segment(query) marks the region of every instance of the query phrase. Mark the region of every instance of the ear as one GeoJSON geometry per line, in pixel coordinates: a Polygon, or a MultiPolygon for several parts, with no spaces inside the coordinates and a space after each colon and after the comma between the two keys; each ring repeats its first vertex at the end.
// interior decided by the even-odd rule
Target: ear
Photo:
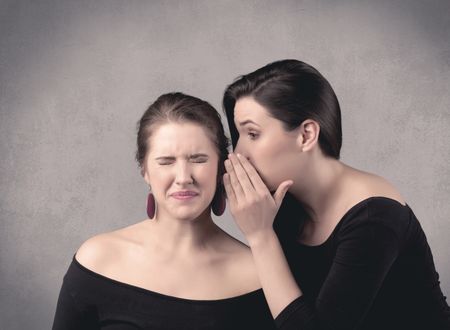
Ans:
{"type": "Polygon", "coordinates": [[[299,146],[302,151],[308,151],[312,149],[317,145],[320,131],[320,127],[318,123],[312,119],[308,119],[303,121],[299,128],[299,133],[298,137],[297,142],[299,146]]]}
{"type": "Polygon", "coordinates": [[[150,184],[149,176],[147,171],[145,171],[143,176],[145,181],[146,181],[147,185],[151,185],[150,184]]]}
{"type": "Polygon", "coordinates": [[[150,186],[150,177],[145,165],[143,165],[143,167],[141,169],[141,174],[148,186],[149,184],[150,186]]]}

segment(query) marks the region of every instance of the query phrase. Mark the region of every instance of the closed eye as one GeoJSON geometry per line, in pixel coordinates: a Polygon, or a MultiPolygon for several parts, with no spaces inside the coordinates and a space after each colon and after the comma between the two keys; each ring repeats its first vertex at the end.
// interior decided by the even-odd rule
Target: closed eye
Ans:
{"type": "Polygon", "coordinates": [[[175,162],[175,157],[159,157],[155,159],[159,165],[169,165],[175,162]]]}
{"type": "Polygon", "coordinates": [[[159,161],[158,164],[161,165],[169,165],[173,164],[173,161],[159,161]]]}
{"type": "Polygon", "coordinates": [[[192,156],[190,157],[190,161],[194,163],[204,163],[208,161],[208,156],[204,155],[195,155],[197,156],[192,156]]]}
{"type": "MultiPolygon", "coordinates": [[[[203,163],[207,162],[209,158],[208,155],[204,154],[195,154],[187,157],[186,161],[187,160],[193,163],[203,163]]],[[[166,156],[164,157],[160,157],[156,158],[156,162],[157,161],[159,165],[170,165],[174,163],[175,163],[176,159],[175,157],[166,156]]]]}

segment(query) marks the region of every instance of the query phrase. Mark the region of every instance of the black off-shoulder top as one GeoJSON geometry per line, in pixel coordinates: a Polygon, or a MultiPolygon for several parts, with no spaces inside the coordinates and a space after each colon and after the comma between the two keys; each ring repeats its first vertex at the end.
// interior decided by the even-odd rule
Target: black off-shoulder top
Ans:
{"type": "Polygon", "coordinates": [[[175,297],[159,293],[111,279],[88,269],[79,263],[74,256],[71,263],[64,277],[58,300],[52,330],[79,329],[125,330],[138,329],[158,330],[167,329],[195,329],[214,330],[237,329],[260,329],[275,330],[275,325],[263,293],[262,288],[239,296],[216,300],[194,300],[175,297]]]}
{"type": "Polygon", "coordinates": [[[293,240],[285,243],[283,247],[291,269],[303,295],[289,304],[275,319],[278,328],[284,330],[337,329],[371,329],[375,330],[402,329],[418,329],[450,330],[450,309],[442,292],[429,245],[419,222],[410,207],[385,197],[372,197],[362,201],[351,208],[342,218],[330,236],[323,244],[316,246],[307,246],[293,240]]]}

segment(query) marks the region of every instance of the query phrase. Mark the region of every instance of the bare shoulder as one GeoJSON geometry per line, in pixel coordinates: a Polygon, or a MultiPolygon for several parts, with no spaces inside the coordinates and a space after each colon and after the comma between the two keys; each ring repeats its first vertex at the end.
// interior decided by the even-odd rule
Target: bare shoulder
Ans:
{"type": "Polygon", "coordinates": [[[402,204],[406,204],[405,200],[400,192],[394,185],[384,178],[378,175],[366,172],[361,171],[357,171],[355,175],[358,179],[357,182],[358,182],[356,191],[362,194],[363,197],[384,197],[392,199],[397,201],[402,204]]]}
{"type": "Polygon", "coordinates": [[[100,273],[114,262],[119,260],[120,255],[124,253],[129,245],[133,236],[132,234],[136,225],[131,226],[104,233],[99,234],[88,239],[80,246],[76,253],[76,260],[85,267],[100,273]]]}
{"type": "Polygon", "coordinates": [[[97,272],[100,272],[112,257],[117,250],[117,246],[115,238],[111,233],[103,233],[92,237],[86,240],[79,248],[76,253],[76,260],[81,264],[87,268],[97,272]]]}
{"type": "Polygon", "coordinates": [[[229,243],[228,241],[229,247],[227,255],[227,260],[224,265],[224,272],[233,284],[234,285],[238,284],[241,289],[241,293],[253,291],[259,289],[261,286],[251,250],[247,245],[230,236],[229,243]]]}

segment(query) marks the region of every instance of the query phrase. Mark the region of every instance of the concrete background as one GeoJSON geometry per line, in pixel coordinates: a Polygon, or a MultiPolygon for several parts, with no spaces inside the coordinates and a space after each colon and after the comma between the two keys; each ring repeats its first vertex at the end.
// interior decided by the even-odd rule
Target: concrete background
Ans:
{"type": "MultiPolygon", "coordinates": [[[[296,58],[312,64],[328,78],[337,93],[342,108],[344,132],[343,160],[350,165],[385,176],[401,190],[423,225],[433,251],[444,294],[450,294],[450,166],[450,92],[450,1],[316,1],[120,1],[2,0],[0,6],[0,316],[2,329],[48,329],[51,325],[62,278],[77,248],[88,237],[135,223],[145,218],[146,186],[134,162],[135,124],[149,104],[160,94],[171,91],[182,91],[206,99],[219,109],[223,90],[235,77],[277,59],[296,58]]],[[[234,235],[243,239],[227,214],[217,222],[234,235]]]]}

